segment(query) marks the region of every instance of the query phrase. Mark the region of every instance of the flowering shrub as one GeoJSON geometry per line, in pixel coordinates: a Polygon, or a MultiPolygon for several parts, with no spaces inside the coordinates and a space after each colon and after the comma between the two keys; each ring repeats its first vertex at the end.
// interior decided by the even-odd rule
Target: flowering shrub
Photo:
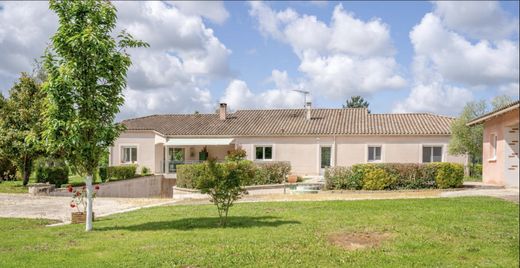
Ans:
{"type": "MultiPolygon", "coordinates": [[[[83,186],[80,190],[76,189],[73,188],[72,185],[67,185],[69,186],[67,188],[68,192],[72,193],[72,199],[70,203],[70,208],[75,208],[79,211],[77,212],[81,212],[85,213],[86,212],[87,192],[86,186],[83,186]],[[82,209],[79,208],[81,207],[82,209]]],[[[97,193],[100,188],[99,185],[94,185],[94,190],[92,194],[92,198],[95,198],[97,193]]]]}

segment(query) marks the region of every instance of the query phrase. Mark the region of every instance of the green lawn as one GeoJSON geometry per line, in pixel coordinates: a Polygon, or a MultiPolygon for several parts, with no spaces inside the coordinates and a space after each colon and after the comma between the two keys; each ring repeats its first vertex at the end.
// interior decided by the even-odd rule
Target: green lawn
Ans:
{"type": "Polygon", "coordinates": [[[517,267],[519,255],[519,222],[518,205],[500,200],[482,197],[478,198],[421,199],[411,200],[352,201],[247,203],[237,204],[231,211],[231,226],[227,228],[217,228],[216,208],[210,205],[199,206],[189,205],[150,208],[100,219],[95,224],[95,231],[86,234],[80,224],[48,228],[45,220],[0,219],[0,267],[63,267],[80,266],[173,267],[334,267],[357,266],[372,267],[432,266],[441,267],[478,266],[517,267]],[[356,233],[361,232],[385,233],[390,237],[377,248],[351,251],[330,244],[327,238],[333,233],[356,233]]]}

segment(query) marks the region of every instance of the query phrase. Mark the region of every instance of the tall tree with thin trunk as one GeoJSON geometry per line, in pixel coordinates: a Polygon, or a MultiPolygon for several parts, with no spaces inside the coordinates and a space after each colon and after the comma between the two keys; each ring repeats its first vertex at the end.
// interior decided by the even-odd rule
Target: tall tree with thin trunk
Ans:
{"type": "Polygon", "coordinates": [[[115,38],[111,36],[117,21],[116,10],[110,1],[98,0],[70,1],[50,0],[50,9],[58,15],[59,26],[46,53],[44,63],[47,74],[47,81],[43,87],[47,94],[45,114],[45,127],[44,136],[51,152],[66,156],[86,176],[87,194],[87,216],[86,231],[92,230],[92,178],[99,165],[99,161],[108,146],[112,145],[123,128],[114,122],[115,117],[124,101],[123,90],[126,86],[126,73],[132,61],[125,48],[148,47],[146,43],[136,40],[124,31],[115,38]]]}
{"type": "Polygon", "coordinates": [[[42,130],[42,119],[43,101],[44,95],[41,89],[41,84],[33,77],[22,72],[22,75],[9,92],[9,98],[6,100],[1,100],[0,119],[0,154],[11,160],[22,174],[23,180],[23,185],[27,185],[31,174],[34,160],[44,153],[44,149],[41,144],[42,130]]]}

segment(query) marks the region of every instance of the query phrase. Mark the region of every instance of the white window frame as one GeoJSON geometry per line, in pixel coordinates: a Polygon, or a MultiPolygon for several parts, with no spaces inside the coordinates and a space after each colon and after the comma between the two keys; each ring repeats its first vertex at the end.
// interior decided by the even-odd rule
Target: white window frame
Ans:
{"type": "Polygon", "coordinates": [[[258,144],[253,146],[253,157],[254,161],[273,161],[274,157],[275,150],[273,149],[275,148],[273,144],[258,144]],[[258,159],[256,155],[256,150],[258,147],[262,147],[264,149],[262,150],[263,154],[262,153],[263,158],[262,159],[258,159]],[[271,159],[265,159],[265,147],[271,147],[271,159]]]}
{"type": "Polygon", "coordinates": [[[445,162],[445,148],[444,144],[422,144],[420,148],[420,163],[437,163],[432,161],[433,157],[433,149],[431,150],[430,157],[430,162],[424,162],[423,159],[423,148],[426,147],[441,147],[441,161],[439,162],[445,162]]]}
{"type": "MultiPolygon", "coordinates": [[[[121,164],[133,164],[138,163],[139,153],[139,146],[135,144],[122,144],[119,146],[120,160],[121,164]],[[136,150],[136,157],[135,161],[125,162],[124,160],[124,156],[123,149],[127,149],[125,148],[135,148],[136,150]]],[[[131,159],[131,156],[130,157],[131,159]]]]}
{"type": "Polygon", "coordinates": [[[370,144],[366,146],[366,159],[367,163],[374,163],[383,162],[383,146],[381,145],[374,145],[370,144]],[[372,160],[369,159],[370,153],[370,148],[372,147],[376,147],[380,148],[380,159],[376,159],[372,160]]]}
{"type": "Polygon", "coordinates": [[[496,161],[497,159],[497,149],[498,141],[497,134],[495,133],[491,133],[490,142],[490,148],[491,150],[490,154],[491,158],[487,160],[489,161],[496,161]]]}

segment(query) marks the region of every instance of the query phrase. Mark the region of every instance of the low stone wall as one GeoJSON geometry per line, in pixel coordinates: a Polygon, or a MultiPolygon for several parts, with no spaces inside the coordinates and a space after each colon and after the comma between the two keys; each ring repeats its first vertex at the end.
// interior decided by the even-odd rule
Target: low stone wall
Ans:
{"type": "MultiPolygon", "coordinates": [[[[290,187],[303,186],[312,186],[316,187],[323,188],[323,183],[294,183],[292,184],[285,184],[285,188],[283,184],[259,185],[254,185],[245,187],[249,195],[255,195],[278,194],[291,193],[290,187]]],[[[175,186],[173,188],[173,199],[206,199],[210,197],[205,194],[200,193],[200,191],[195,189],[182,188],[175,186]]]]}
{"type": "MultiPolygon", "coordinates": [[[[110,197],[133,198],[162,197],[165,198],[170,198],[173,194],[173,187],[175,184],[176,179],[171,179],[165,178],[161,175],[153,175],[149,176],[130,179],[103,183],[99,184],[100,188],[97,194],[98,197],[110,197]]],[[[59,188],[49,194],[53,196],[70,196],[70,194],[66,188],[59,188]]],[[[74,187],[78,189],[82,187],[74,187]]]]}

